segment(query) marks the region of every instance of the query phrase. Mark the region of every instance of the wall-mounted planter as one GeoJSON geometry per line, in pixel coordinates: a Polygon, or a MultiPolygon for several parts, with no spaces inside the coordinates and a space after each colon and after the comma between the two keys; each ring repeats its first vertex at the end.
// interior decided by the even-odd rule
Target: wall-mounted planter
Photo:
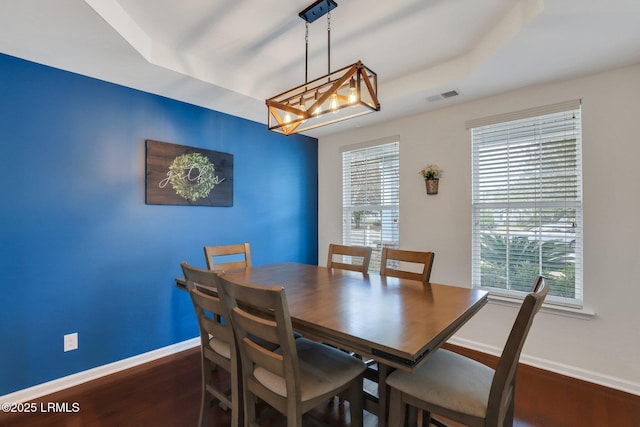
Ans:
{"type": "Polygon", "coordinates": [[[438,194],[439,181],[438,177],[434,179],[426,179],[425,181],[427,194],[430,195],[438,194]]]}

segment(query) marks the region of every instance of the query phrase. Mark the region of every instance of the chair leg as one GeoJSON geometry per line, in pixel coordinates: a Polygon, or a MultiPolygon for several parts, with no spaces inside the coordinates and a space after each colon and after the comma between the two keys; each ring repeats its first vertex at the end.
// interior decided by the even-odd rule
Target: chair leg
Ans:
{"type": "Polygon", "coordinates": [[[248,427],[252,425],[255,425],[256,421],[256,406],[257,400],[255,396],[250,392],[246,391],[244,394],[244,399],[243,403],[244,407],[244,426],[248,427]]]}
{"type": "Polygon", "coordinates": [[[407,416],[407,421],[409,426],[416,426],[418,421],[418,409],[412,406],[408,405],[407,410],[406,408],[407,416]]]}
{"type": "Polygon", "coordinates": [[[431,418],[431,413],[425,410],[422,410],[422,426],[425,427],[429,427],[431,423],[432,419],[431,418]]]}
{"type": "Polygon", "coordinates": [[[207,390],[207,386],[211,380],[211,373],[212,363],[207,359],[203,359],[201,363],[202,367],[202,383],[201,400],[201,404],[199,420],[199,426],[203,427],[207,425],[208,416],[211,408],[211,399],[212,397],[207,390]]]}
{"type": "Polygon", "coordinates": [[[240,364],[238,358],[233,358],[230,362],[229,372],[230,378],[230,394],[229,392],[231,411],[231,425],[241,426],[243,422],[244,407],[243,406],[243,389],[242,385],[240,364]]]}
{"type": "Polygon", "coordinates": [[[205,398],[206,395],[207,394],[203,393],[203,399],[202,397],[200,412],[198,424],[200,427],[204,427],[207,425],[208,415],[208,414],[210,410],[209,400],[205,398]]]}
{"type": "Polygon", "coordinates": [[[511,427],[513,426],[514,414],[514,401],[513,396],[505,414],[505,417],[503,422],[503,426],[506,427],[511,427]]]}
{"type": "Polygon", "coordinates": [[[406,405],[402,402],[402,393],[398,390],[392,388],[390,393],[389,414],[389,420],[394,420],[394,426],[405,426],[406,421],[405,414],[406,405]]]}
{"type": "MultiPolygon", "coordinates": [[[[236,391],[232,389],[231,400],[231,426],[241,426],[242,419],[240,411],[242,411],[242,407],[240,404],[238,395],[236,391]]],[[[238,389],[235,386],[234,389],[238,389]]]]}
{"type": "Polygon", "coordinates": [[[287,427],[302,427],[302,414],[296,414],[291,416],[287,416],[287,427]]]}
{"type": "Polygon", "coordinates": [[[363,411],[364,403],[363,382],[363,378],[361,375],[358,380],[355,380],[353,385],[349,388],[348,395],[350,409],[351,425],[353,427],[363,427],[363,411]]]}

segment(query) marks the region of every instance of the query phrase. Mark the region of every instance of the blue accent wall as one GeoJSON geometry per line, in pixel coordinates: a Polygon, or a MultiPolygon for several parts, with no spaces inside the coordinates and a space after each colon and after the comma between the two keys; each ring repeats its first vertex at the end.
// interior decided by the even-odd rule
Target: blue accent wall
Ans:
{"type": "Polygon", "coordinates": [[[266,125],[0,54],[0,270],[3,284],[0,296],[0,396],[15,391],[196,337],[197,327],[188,294],[175,288],[173,279],[181,274],[180,261],[206,267],[202,246],[250,242],[254,265],[285,261],[317,264],[317,139],[297,135],[287,137],[267,131],[266,125]],[[234,156],[234,207],[222,207],[145,205],[145,139],[150,139],[230,153],[234,156]],[[79,350],[63,353],[63,334],[79,332],[79,350]]]}

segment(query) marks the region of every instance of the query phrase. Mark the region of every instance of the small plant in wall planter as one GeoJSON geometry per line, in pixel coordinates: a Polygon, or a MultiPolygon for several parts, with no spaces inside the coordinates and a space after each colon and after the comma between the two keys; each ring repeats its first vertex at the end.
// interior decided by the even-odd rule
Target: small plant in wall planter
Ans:
{"type": "Polygon", "coordinates": [[[425,181],[427,194],[438,194],[439,179],[441,176],[443,171],[438,165],[434,164],[430,164],[421,169],[419,173],[425,181]]]}

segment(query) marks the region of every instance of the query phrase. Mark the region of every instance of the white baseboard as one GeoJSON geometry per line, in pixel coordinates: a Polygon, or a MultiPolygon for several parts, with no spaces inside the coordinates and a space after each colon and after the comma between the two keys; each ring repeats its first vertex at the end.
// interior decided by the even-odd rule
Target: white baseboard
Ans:
{"type": "Polygon", "coordinates": [[[196,337],[188,340],[155,350],[84,371],[31,387],[8,394],[0,397],[0,402],[10,402],[14,403],[27,402],[46,395],[121,371],[130,368],[201,345],[200,344],[200,338],[196,337]]]}
{"type": "MultiPolygon", "coordinates": [[[[5,402],[25,402],[108,375],[195,347],[200,344],[199,337],[188,340],[115,362],[94,368],[1,396],[0,401],[5,402]]],[[[640,384],[543,359],[522,354],[520,361],[525,364],[567,376],[640,396],[640,384]]],[[[465,339],[451,337],[449,343],[499,357],[502,349],[465,339]]]]}
{"type": "MultiPolygon", "coordinates": [[[[520,360],[521,363],[569,377],[574,378],[618,390],[640,396],[640,384],[622,379],[598,373],[532,356],[522,354],[520,360]]],[[[448,341],[452,344],[467,348],[498,357],[500,356],[502,349],[465,339],[453,337],[448,341]]]]}

